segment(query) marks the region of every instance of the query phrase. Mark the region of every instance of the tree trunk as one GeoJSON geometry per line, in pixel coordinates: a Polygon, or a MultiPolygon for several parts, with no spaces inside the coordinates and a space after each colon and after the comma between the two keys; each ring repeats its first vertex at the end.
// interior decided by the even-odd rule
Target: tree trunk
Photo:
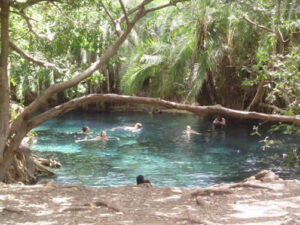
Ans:
{"type": "Polygon", "coordinates": [[[106,93],[110,93],[111,92],[110,83],[110,78],[108,69],[106,67],[102,67],[102,71],[105,77],[106,85],[105,85],[106,87],[106,91],[105,89],[106,93]]]}
{"type": "Polygon", "coordinates": [[[276,40],[278,47],[278,51],[280,54],[284,54],[284,39],[282,35],[282,33],[280,33],[280,28],[279,30],[281,18],[281,0],[277,0],[277,2],[276,23],[275,28],[276,26],[276,40]]]}
{"type": "Polygon", "coordinates": [[[247,111],[253,110],[254,108],[262,102],[262,98],[265,92],[264,84],[264,80],[261,80],[258,86],[255,96],[250,104],[247,108],[247,111]]]}
{"type": "Polygon", "coordinates": [[[213,104],[221,103],[220,102],[218,98],[218,96],[215,86],[215,84],[212,71],[209,68],[207,71],[207,83],[209,90],[209,94],[211,98],[213,104]]]}
{"type": "Polygon", "coordinates": [[[8,136],[9,128],[9,93],[8,73],[7,69],[8,61],[9,36],[9,0],[1,0],[1,46],[0,69],[0,88],[1,92],[0,99],[0,164],[3,160],[3,155],[6,142],[8,136]]]}

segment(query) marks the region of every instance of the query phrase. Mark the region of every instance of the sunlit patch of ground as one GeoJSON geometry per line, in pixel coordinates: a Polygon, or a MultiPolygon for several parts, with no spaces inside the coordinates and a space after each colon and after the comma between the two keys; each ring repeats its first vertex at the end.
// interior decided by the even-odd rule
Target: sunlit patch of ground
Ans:
{"type": "Polygon", "coordinates": [[[159,225],[190,224],[220,224],[275,225],[280,224],[289,225],[300,224],[300,181],[294,180],[281,180],[275,174],[265,171],[259,175],[252,177],[241,183],[216,185],[209,188],[153,188],[146,185],[137,186],[111,187],[98,189],[81,186],[64,186],[52,184],[47,184],[31,186],[0,184],[0,225],[13,224],[43,224],[47,225],[56,224],[151,224],[159,225]]]}

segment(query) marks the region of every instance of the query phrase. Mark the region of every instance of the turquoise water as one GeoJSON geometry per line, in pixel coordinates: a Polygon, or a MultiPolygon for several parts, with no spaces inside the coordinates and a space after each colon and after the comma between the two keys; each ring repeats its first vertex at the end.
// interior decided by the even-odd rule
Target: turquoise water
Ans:
{"type": "MultiPolygon", "coordinates": [[[[135,184],[136,175],[142,174],[151,180],[155,187],[204,187],[219,183],[227,183],[239,181],[263,169],[271,169],[271,163],[268,157],[274,154],[274,150],[262,151],[261,146],[261,137],[251,136],[252,126],[238,125],[230,126],[224,130],[212,130],[211,121],[207,121],[198,116],[182,114],[163,114],[155,115],[139,113],[83,114],[71,113],[61,117],[48,121],[34,130],[38,133],[37,144],[31,146],[36,154],[46,157],[53,156],[58,158],[64,168],[54,170],[57,174],[55,181],[61,184],[77,184],[97,187],[110,186],[130,185],[135,184]],[[108,136],[120,137],[119,141],[115,139],[105,141],[81,142],[77,143],[74,141],[96,137],[102,130],[106,131],[108,136]],[[120,129],[112,129],[121,126],[132,126],[137,122],[143,123],[143,129],[139,132],[131,132],[120,129]],[[187,125],[191,125],[193,129],[201,133],[201,135],[187,135],[183,131],[187,125]],[[77,134],[85,124],[92,130],[89,136],[77,134]]],[[[291,145],[299,145],[299,140],[287,136],[286,140],[291,145]]],[[[284,176],[297,176],[296,174],[285,171],[278,171],[284,176]]],[[[276,152],[282,154],[280,149],[276,152]]]]}

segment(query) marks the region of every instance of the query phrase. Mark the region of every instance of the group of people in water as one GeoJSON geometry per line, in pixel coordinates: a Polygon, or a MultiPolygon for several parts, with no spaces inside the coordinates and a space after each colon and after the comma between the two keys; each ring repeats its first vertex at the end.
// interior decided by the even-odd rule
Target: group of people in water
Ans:
{"type": "MultiPolygon", "coordinates": [[[[91,139],[76,140],[76,142],[89,141],[94,141],[111,139],[121,140],[117,137],[108,137],[105,131],[101,131],[100,135],[95,137],[91,139]]],[[[112,131],[117,129],[121,129],[126,131],[135,132],[139,131],[142,129],[142,125],[141,123],[137,123],[133,126],[127,126],[119,127],[111,129],[112,131]]],[[[221,128],[225,128],[226,126],[226,122],[225,118],[219,115],[214,119],[213,124],[213,125],[215,129],[221,128]]],[[[185,130],[184,132],[189,135],[191,134],[200,135],[202,134],[192,129],[193,128],[189,125],[187,125],[185,130]]],[[[88,126],[84,126],[81,131],[80,134],[89,135],[90,133],[90,129],[88,126]]]]}
{"type": "MultiPolygon", "coordinates": [[[[108,137],[105,131],[101,131],[100,135],[90,139],[77,140],[76,142],[87,141],[94,141],[112,139],[121,140],[117,137],[108,137]]],[[[213,124],[214,129],[225,128],[226,126],[226,122],[225,118],[219,115],[214,119],[213,124]]],[[[142,125],[141,123],[137,123],[133,126],[128,126],[118,127],[111,129],[112,131],[117,129],[121,129],[127,131],[133,132],[137,132],[141,130],[142,129],[142,125]]],[[[140,175],[136,177],[137,186],[138,185],[143,184],[147,184],[151,186],[151,182],[142,175],[140,175]]],[[[192,129],[191,125],[187,125],[185,130],[183,131],[188,135],[192,134],[196,135],[200,135],[202,134],[192,129]]],[[[90,133],[90,129],[88,126],[84,126],[81,131],[80,134],[89,135],[90,133]]]]}
{"type": "MultiPolygon", "coordinates": [[[[110,139],[114,139],[119,141],[120,139],[117,137],[115,137],[107,136],[106,131],[102,130],[104,131],[101,131],[100,135],[95,137],[91,139],[76,140],[76,142],[91,141],[106,140],[110,139]]],[[[142,127],[142,124],[140,123],[136,123],[133,127],[129,126],[119,127],[111,129],[111,130],[122,129],[126,131],[135,132],[140,131],[142,127]]],[[[88,126],[84,126],[79,134],[89,135],[90,133],[90,128],[88,126]]]]}
{"type": "MultiPolygon", "coordinates": [[[[220,115],[219,115],[214,119],[213,124],[214,129],[218,129],[221,128],[221,129],[226,127],[226,122],[225,118],[220,115]]],[[[142,175],[138,175],[136,178],[137,185],[145,184],[149,184],[147,185],[152,186],[151,182],[142,175]]],[[[189,135],[190,134],[200,135],[202,134],[192,129],[192,128],[189,124],[188,126],[187,124],[186,129],[184,132],[189,135]]]]}

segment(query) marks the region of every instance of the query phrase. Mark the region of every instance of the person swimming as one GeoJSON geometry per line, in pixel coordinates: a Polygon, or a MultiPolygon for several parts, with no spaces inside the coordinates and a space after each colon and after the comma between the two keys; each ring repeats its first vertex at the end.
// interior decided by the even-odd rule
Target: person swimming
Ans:
{"type": "Polygon", "coordinates": [[[142,128],[142,124],[140,123],[136,123],[133,127],[129,126],[118,127],[111,129],[113,131],[117,129],[121,129],[127,131],[133,132],[137,132],[141,130],[142,128]]]}
{"type": "Polygon", "coordinates": [[[216,115],[218,116],[214,119],[213,124],[213,125],[215,129],[218,128],[225,128],[226,126],[226,122],[225,118],[220,115],[216,115]]]}
{"type": "Polygon", "coordinates": [[[90,129],[89,128],[88,126],[84,126],[83,128],[82,126],[81,134],[89,134],[90,129]]]}
{"type": "Polygon", "coordinates": [[[135,132],[141,130],[142,126],[142,124],[141,123],[137,123],[132,127],[128,126],[124,126],[123,129],[127,131],[135,132]]]}
{"type": "Polygon", "coordinates": [[[187,134],[193,134],[200,135],[202,134],[193,130],[192,129],[190,125],[188,125],[187,124],[186,129],[184,132],[187,134]]]}
{"type": "Polygon", "coordinates": [[[145,179],[143,175],[139,175],[136,177],[137,185],[148,183],[146,184],[150,184],[148,185],[152,186],[151,182],[147,179],[145,179]]]}
{"type": "Polygon", "coordinates": [[[74,142],[80,142],[93,141],[97,141],[101,140],[103,141],[110,140],[114,139],[118,141],[121,140],[117,137],[113,137],[109,136],[108,137],[105,131],[101,131],[100,135],[95,137],[91,139],[77,140],[74,142]]]}
{"type": "Polygon", "coordinates": [[[108,137],[105,131],[102,131],[99,136],[98,136],[93,139],[98,140],[104,140],[108,139],[108,137]]]}

